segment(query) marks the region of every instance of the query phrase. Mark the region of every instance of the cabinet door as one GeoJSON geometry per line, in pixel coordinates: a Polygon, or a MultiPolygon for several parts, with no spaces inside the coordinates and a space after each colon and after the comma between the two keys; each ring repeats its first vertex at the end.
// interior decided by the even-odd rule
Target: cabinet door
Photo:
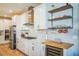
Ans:
{"type": "Polygon", "coordinates": [[[39,25],[39,19],[40,15],[39,10],[40,8],[39,7],[35,7],[34,10],[34,28],[37,29],[38,29],[39,25]]]}
{"type": "Polygon", "coordinates": [[[45,46],[40,43],[41,42],[35,41],[34,46],[34,55],[37,56],[44,56],[45,54],[45,46]]]}
{"type": "Polygon", "coordinates": [[[46,46],[41,44],[41,56],[45,56],[45,50],[46,46]]]}
{"type": "Polygon", "coordinates": [[[4,20],[0,19],[0,30],[4,30],[5,28],[5,27],[4,24],[5,26],[4,20]]]}
{"type": "Polygon", "coordinates": [[[35,42],[34,47],[34,56],[40,56],[41,55],[40,46],[38,42],[35,42]]]}
{"type": "Polygon", "coordinates": [[[22,39],[24,38],[20,39],[17,39],[17,49],[18,49],[23,52],[27,55],[29,55],[29,50],[28,52],[29,48],[29,46],[28,48],[29,43],[27,39],[22,39]]]}
{"type": "Polygon", "coordinates": [[[22,47],[23,43],[22,45],[22,40],[17,38],[17,42],[16,40],[17,44],[16,42],[17,47],[16,45],[17,49],[18,49],[22,51],[22,47]]]}
{"type": "Polygon", "coordinates": [[[29,54],[29,56],[40,56],[40,52],[41,52],[39,47],[40,47],[39,43],[35,42],[35,40],[29,40],[28,48],[29,54]]]}
{"type": "Polygon", "coordinates": [[[24,39],[23,42],[23,47],[22,45],[23,51],[26,55],[29,55],[29,45],[28,47],[29,43],[27,39],[24,39]]]}
{"type": "Polygon", "coordinates": [[[33,56],[34,54],[33,50],[34,52],[34,44],[32,40],[29,40],[28,43],[28,54],[29,56],[33,56]]]}
{"type": "Polygon", "coordinates": [[[35,29],[46,29],[47,25],[46,27],[47,17],[47,13],[46,4],[42,4],[40,5],[36,7],[35,6],[34,13],[34,25],[35,29]]]}

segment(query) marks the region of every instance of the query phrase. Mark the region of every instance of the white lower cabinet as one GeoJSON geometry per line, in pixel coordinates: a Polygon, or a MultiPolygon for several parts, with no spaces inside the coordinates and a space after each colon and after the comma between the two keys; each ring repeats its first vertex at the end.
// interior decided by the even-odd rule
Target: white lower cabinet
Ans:
{"type": "Polygon", "coordinates": [[[27,39],[24,39],[23,42],[23,47],[24,51],[23,52],[27,55],[29,55],[29,45],[28,47],[29,43],[27,39]]]}
{"type": "Polygon", "coordinates": [[[33,41],[29,40],[28,48],[29,50],[28,49],[29,53],[28,55],[31,56],[45,56],[45,46],[41,44],[40,43],[35,41],[36,40],[33,41]]]}
{"type": "Polygon", "coordinates": [[[41,44],[41,43],[36,41],[36,39],[29,40],[27,39],[18,39],[17,42],[17,48],[26,54],[26,55],[31,56],[44,56],[45,54],[45,46],[41,44]]]}
{"type": "Polygon", "coordinates": [[[16,43],[16,48],[20,50],[21,50],[21,43],[20,45],[21,41],[21,40],[17,38],[16,43]]]}
{"type": "Polygon", "coordinates": [[[33,55],[33,49],[32,40],[28,40],[28,55],[31,56],[33,55]]]}
{"type": "Polygon", "coordinates": [[[29,50],[28,55],[31,56],[44,56],[45,54],[45,46],[44,46],[38,42],[37,42],[34,40],[29,40],[28,43],[28,52],[29,50]]]}
{"type": "Polygon", "coordinates": [[[40,46],[39,43],[35,42],[34,47],[34,55],[36,56],[40,56],[41,54],[40,46]]]}
{"type": "Polygon", "coordinates": [[[45,45],[42,45],[41,43],[41,56],[45,56],[45,45]]]}
{"type": "Polygon", "coordinates": [[[44,56],[45,54],[45,46],[43,45],[39,42],[35,42],[34,45],[34,54],[33,52],[34,56],[44,56]]]}
{"type": "Polygon", "coordinates": [[[17,49],[18,49],[24,53],[28,55],[28,44],[27,46],[28,42],[25,40],[27,39],[17,39],[17,43],[16,46],[17,44],[17,49]],[[26,42],[27,42],[27,43],[26,44],[26,42]]]}
{"type": "Polygon", "coordinates": [[[0,38],[0,43],[5,41],[4,35],[1,35],[0,38]]]}
{"type": "Polygon", "coordinates": [[[35,40],[29,40],[29,45],[28,43],[29,48],[28,46],[29,52],[29,56],[39,56],[40,54],[38,43],[35,42],[35,40]]]}

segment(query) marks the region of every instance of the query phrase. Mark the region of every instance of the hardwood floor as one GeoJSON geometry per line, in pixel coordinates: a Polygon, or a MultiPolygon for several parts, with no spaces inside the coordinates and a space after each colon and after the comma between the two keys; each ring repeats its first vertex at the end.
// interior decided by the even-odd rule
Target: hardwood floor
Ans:
{"type": "Polygon", "coordinates": [[[8,43],[9,44],[4,44],[0,45],[0,56],[24,56],[24,54],[17,50],[18,49],[13,50],[10,48],[10,44],[8,43]]]}

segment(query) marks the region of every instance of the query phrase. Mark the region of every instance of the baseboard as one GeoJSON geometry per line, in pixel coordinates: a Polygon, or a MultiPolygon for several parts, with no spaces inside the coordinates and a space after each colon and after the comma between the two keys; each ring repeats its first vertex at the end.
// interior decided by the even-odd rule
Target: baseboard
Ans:
{"type": "Polygon", "coordinates": [[[17,48],[17,50],[23,54],[25,55],[23,56],[29,56],[23,52],[17,48]]]}

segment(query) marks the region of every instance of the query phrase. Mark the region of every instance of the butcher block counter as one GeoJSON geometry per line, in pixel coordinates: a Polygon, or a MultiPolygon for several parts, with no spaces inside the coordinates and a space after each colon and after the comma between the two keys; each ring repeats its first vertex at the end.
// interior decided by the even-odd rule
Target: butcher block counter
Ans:
{"type": "Polygon", "coordinates": [[[46,40],[41,43],[47,45],[60,48],[67,49],[73,46],[73,44],[64,42],[59,42],[51,40],[46,40]]]}

